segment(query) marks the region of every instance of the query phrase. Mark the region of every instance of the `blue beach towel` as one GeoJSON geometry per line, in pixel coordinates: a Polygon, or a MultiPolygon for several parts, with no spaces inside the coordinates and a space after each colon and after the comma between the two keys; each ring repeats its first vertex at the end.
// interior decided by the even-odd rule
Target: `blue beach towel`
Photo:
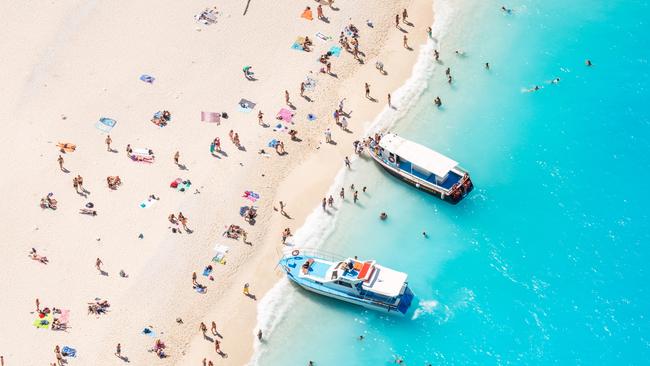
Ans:
{"type": "Polygon", "coordinates": [[[145,335],[153,338],[156,337],[156,334],[151,328],[145,327],[141,333],[145,335]]]}
{"type": "Polygon", "coordinates": [[[65,345],[62,349],[62,355],[66,357],[75,357],[76,355],[76,350],[70,347],[66,346],[65,345]]]}
{"type": "Polygon", "coordinates": [[[155,81],[155,78],[151,76],[146,74],[142,74],[140,77],[140,80],[151,84],[152,83],[155,81]]]}
{"type": "Polygon", "coordinates": [[[315,115],[310,113],[310,114],[307,115],[307,119],[310,121],[312,121],[316,120],[316,116],[315,115]]]}
{"type": "Polygon", "coordinates": [[[296,42],[295,41],[291,47],[292,49],[300,51],[304,51],[302,45],[296,42]]]}
{"type": "Polygon", "coordinates": [[[97,123],[95,125],[96,128],[103,132],[108,133],[114,128],[117,122],[117,121],[114,120],[110,118],[101,117],[97,123]]]}
{"type": "Polygon", "coordinates": [[[269,140],[268,147],[275,148],[279,142],[278,140],[274,139],[273,138],[270,142],[269,140]]]}
{"type": "Polygon", "coordinates": [[[206,277],[210,275],[212,271],[212,268],[207,267],[205,268],[204,268],[203,272],[203,276],[207,276],[206,277]]]}
{"type": "Polygon", "coordinates": [[[340,56],[341,52],[341,47],[337,46],[332,46],[329,51],[333,56],[338,57],[340,56]]]}

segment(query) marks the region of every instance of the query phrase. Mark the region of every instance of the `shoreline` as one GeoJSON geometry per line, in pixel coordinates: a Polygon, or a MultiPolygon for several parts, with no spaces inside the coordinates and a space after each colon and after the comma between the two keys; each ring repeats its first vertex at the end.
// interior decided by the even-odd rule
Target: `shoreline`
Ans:
{"type": "Polygon", "coordinates": [[[153,4],[97,4],[93,12],[75,20],[72,12],[86,10],[82,5],[48,9],[54,25],[66,29],[65,19],[74,19],[74,26],[85,31],[45,53],[47,63],[33,55],[33,73],[16,76],[21,96],[5,101],[17,137],[5,145],[22,159],[8,161],[8,168],[26,186],[19,190],[4,183],[8,207],[28,207],[4,219],[16,224],[6,239],[7,257],[17,259],[1,270],[2,277],[22,274],[2,287],[3,292],[16,294],[1,307],[7,313],[16,314],[7,327],[15,337],[1,352],[9,362],[46,363],[51,357],[50,344],[72,345],[80,351],[75,363],[102,364],[120,341],[132,362],[154,364],[194,364],[207,355],[214,359],[214,346],[197,336],[198,322],[214,320],[224,337],[222,347],[229,356],[221,363],[237,365],[251,361],[258,303],[241,296],[241,285],[249,281],[259,300],[279,279],[272,266],[281,251],[280,232],[287,225],[296,231],[332,182],[325,177],[335,176],[352,144],[364,131],[362,124],[373,119],[385,105],[382,93],[397,89],[407,78],[418,53],[403,50],[400,33],[394,30],[392,15],[407,2],[416,32],[409,31],[409,42],[416,50],[426,38],[425,24],[431,24],[431,2],[406,0],[368,9],[341,2],[339,14],[324,8],[332,23],[319,28],[334,29],[350,17],[361,31],[361,50],[368,53],[365,66],[360,68],[346,52],[332,65],[340,80],[319,74],[317,90],[308,94],[316,102],[311,106],[297,96],[296,87],[309,69],[318,71],[313,60],[325,46],[314,39],[316,51],[304,54],[284,49],[292,34],[311,34],[318,29],[299,19],[286,28],[274,29],[274,19],[263,18],[268,9],[299,13],[301,7],[294,4],[261,4],[251,8],[242,20],[236,4],[223,4],[220,22],[207,28],[187,21],[200,7],[176,4],[167,9],[156,9],[156,17],[167,21],[168,29],[157,28],[155,18],[120,27],[120,17],[146,12],[153,4]],[[296,105],[300,144],[287,141],[288,156],[267,158],[254,153],[274,134],[255,125],[255,113],[244,115],[230,109],[242,96],[255,100],[269,122],[281,106],[281,90],[288,88],[296,105]],[[70,332],[44,332],[30,327],[34,314],[29,312],[36,297],[44,304],[72,310],[70,332]],[[190,274],[208,264],[215,243],[230,245],[227,265],[215,267],[215,283],[199,278],[210,290],[203,296],[191,290],[190,274]],[[347,97],[346,110],[353,108],[350,135],[332,127],[337,146],[321,144],[323,129],[334,121],[327,117],[341,97],[347,97]],[[243,191],[250,189],[260,193],[258,222],[249,228],[237,213],[243,191]],[[151,166],[142,166],[125,159],[123,150],[126,143],[155,149],[158,162],[151,166]],[[118,119],[118,126],[111,132],[117,153],[106,153],[102,136],[91,125],[101,115],[118,119]],[[139,334],[143,327],[151,325],[168,345],[171,357],[161,360],[145,352],[154,340],[139,334]],[[191,235],[171,236],[165,219],[169,213],[181,210],[190,218],[191,235]],[[56,141],[77,142],[79,150],[64,157],[71,174],[62,176],[56,166],[56,141]],[[249,231],[250,246],[221,237],[223,225],[239,224],[249,231]],[[97,297],[111,301],[110,313],[96,319],[85,314],[85,303],[97,297]],[[216,126],[196,121],[199,110],[228,110],[231,118],[216,126]],[[246,84],[232,71],[241,68],[242,59],[253,63],[261,81],[246,84]],[[152,113],[161,108],[172,110],[174,120],[169,126],[159,130],[148,121],[152,113]],[[28,262],[29,272],[23,270],[25,254],[32,246],[49,257],[52,263],[40,267],[28,262]],[[168,182],[178,176],[191,179],[199,194],[170,192],[168,182]],[[61,207],[55,212],[42,211],[36,204],[44,192],[55,192],[61,207]],[[220,136],[229,156],[217,159],[208,155],[206,146],[215,134],[220,136]],[[91,193],[82,198],[70,191],[72,174],[83,174],[91,193]],[[125,186],[110,192],[102,185],[103,176],[116,173],[124,177],[125,186]],[[247,151],[236,151],[225,137],[231,127],[239,131],[247,151]],[[101,213],[95,219],[76,214],[76,208],[91,200],[101,213]],[[131,35],[165,40],[158,43],[126,45],[121,41],[131,35]],[[136,204],[152,192],[163,198],[145,212],[136,204]],[[389,44],[380,56],[390,75],[380,76],[373,64],[384,44],[389,44]],[[373,13],[375,30],[387,27],[389,35],[366,28],[364,10],[373,13]],[[363,99],[363,81],[370,81],[377,104],[363,99]],[[279,199],[287,203],[288,222],[272,209],[279,199]],[[152,86],[134,80],[144,71],[158,77],[152,86]],[[99,277],[92,263],[100,256],[109,275],[99,277]],[[187,170],[179,170],[170,160],[177,149],[187,170]],[[250,28],[251,24],[267,30],[270,45],[250,28]],[[316,112],[320,119],[311,124],[304,119],[307,112],[316,112]],[[260,60],[259,49],[275,54],[273,58],[260,60]],[[44,346],[34,355],[29,338],[44,346]],[[288,57],[292,68],[306,72],[282,71],[288,57]],[[251,44],[249,48],[238,47],[236,36],[251,44]],[[129,54],[129,59],[106,58],[112,54],[129,54]],[[236,57],[217,58],[235,50],[242,53],[236,57]],[[337,95],[328,92],[333,84],[340,84],[337,95]],[[116,276],[120,268],[126,270],[130,278],[116,276]],[[369,48],[367,36],[378,42],[369,48]],[[106,35],[106,28],[116,29],[114,34],[106,35]]]}
{"type": "MultiPolygon", "coordinates": [[[[365,67],[355,67],[355,75],[343,79],[334,98],[330,98],[330,109],[334,109],[340,99],[346,97],[346,110],[353,105],[354,113],[350,121],[352,133],[345,133],[336,126],[332,126],[333,138],[337,144],[333,146],[319,142],[317,149],[308,153],[306,159],[292,168],[287,176],[277,186],[274,202],[274,209],[280,199],[284,202],[292,219],[282,218],[279,212],[274,212],[264,242],[273,246],[266,245],[264,256],[269,256],[263,264],[257,265],[255,274],[249,278],[255,278],[255,283],[251,283],[260,302],[276,283],[284,278],[283,274],[275,269],[275,264],[284,250],[291,247],[281,245],[279,238],[284,227],[290,227],[293,231],[303,226],[309,215],[318,210],[319,199],[314,200],[333,186],[331,180],[322,180],[326,176],[337,177],[343,166],[343,157],[352,153],[352,142],[365,136],[366,128],[385,108],[385,102],[371,103],[364,98],[362,87],[365,80],[369,80],[373,90],[383,90],[392,93],[406,82],[412,75],[414,65],[420,57],[419,49],[427,44],[426,28],[423,24],[433,24],[433,5],[430,1],[411,1],[407,7],[410,15],[409,19],[415,23],[415,27],[405,27],[410,31],[415,28],[417,32],[410,32],[409,40],[414,50],[406,54],[401,45],[402,33],[395,30],[393,25],[384,40],[385,47],[373,57],[365,57],[365,67]],[[378,58],[382,60],[389,71],[389,76],[382,76],[373,65],[378,58]],[[343,91],[358,89],[358,93],[349,94],[343,91]],[[295,204],[295,202],[308,202],[312,198],[312,203],[295,204]],[[391,65],[401,65],[397,68],[388,69],[391,65]],[[296,187],[296,182],[300,182],[301,187],[296,187]]],[[[239,345],[238,355],[244,348],[246,357],[233,358],[233,354],[228,354],[227,365],[253,364],[256,349],[260,343],[256,339],[257,316],[253,319],[237,317],[235,321],[227,321],[224,327],[229,334],[229,343],[235,337],[235,343],[239,345]]],[[[191,364],[190,358],[213,351],[210,345],[197,335],[192,341],[185,364],[191,364]],[[192,346],[201,348],[203,352],[193,350],[192,346]]],[[[237,298],[240,289],[235,287],[230,295],[237,298]]],[[[246,283],[248,277],[241,276],[240,283],[246,283]]],[[[365,25],[360,27],[363,40],[365,25]]],[[[257,314],[259,310],[257,305],[253,311],[257,314]]],[[[395,21],[389,16],[388,24],[395,21]]],[[[316,134],[322,141],[322,133],[316,134]]],[[[381,100],[375,91],[374,96],[381,100]]],[[[359,22],[352,20],[358,26],[359,22]]]]}

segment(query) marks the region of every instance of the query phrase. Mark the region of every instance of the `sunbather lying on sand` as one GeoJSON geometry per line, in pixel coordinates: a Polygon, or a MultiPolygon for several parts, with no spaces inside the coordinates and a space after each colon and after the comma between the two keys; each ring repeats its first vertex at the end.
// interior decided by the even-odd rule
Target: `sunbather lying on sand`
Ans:
{"type": "Polygon", "coordinates": [[[93,216],[96,216],[98,211],[90,209],[86,208],[81,208],[79,211],[80,214],[85,214],[93,216]]]}
{"type": "Polygon", "coordinates": [[[37,252],[35,248],[32,248],[29,255],[32,260],[35,260],[40,262],[44,264],[48,264],[49,261],[47,257],[43,256],[37,254],[37,252]]]}

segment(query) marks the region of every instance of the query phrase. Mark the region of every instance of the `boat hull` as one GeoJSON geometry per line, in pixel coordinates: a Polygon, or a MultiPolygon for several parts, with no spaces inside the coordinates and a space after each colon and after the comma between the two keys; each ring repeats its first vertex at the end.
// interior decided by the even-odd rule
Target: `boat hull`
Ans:
{"type": "Polygon", "coordinates": [[[459,194],[445,194],[445,192],[433,184],[423,181],[407,173],[389,166],[380,158],[375,155],[374,153],[370,152],[370,156],[387,172],[393,176],[414,187],[415,188],[430,194],[444,201],[455,205],[464,199],[474,188],[472,181],[468,178],[466,182],[462,186],[459,194]]]}
{"type": "Polygon", "coordinates": [[[389,303],[378,301],[368,297],[360,297],[347,293],[337,291],[320,283],[304,279],[292,273],[292,268],[296,268],[294,265],[296,261],[302,261],[306,257],[298,256],[284,258],[280,263],[290,280],[297,285],[308,291],[349,303],[362,306],[369,309],[386,313],[403,315],[407,313],[414,298],[414,295],[407,284],[395,303],[389,303]]]}

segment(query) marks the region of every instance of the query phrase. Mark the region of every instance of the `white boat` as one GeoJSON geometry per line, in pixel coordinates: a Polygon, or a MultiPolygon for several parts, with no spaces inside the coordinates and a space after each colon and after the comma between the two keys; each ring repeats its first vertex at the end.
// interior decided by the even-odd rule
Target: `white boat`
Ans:
{"type": "Polygon", "coordinates": [[[408,274],[379,265],[373,260],[361,261],[355,258],[339,259],[326,259],[324,254],[295,250],[280,260],[280,264],[290,280],[307,290],[326,296],[380,311],[406,314],[414,297],[413,292],[409,289],[407,281],[408,274]]]}
{"type": "Polygon", "coordinates": [[[461,201],[467,194],[473,190],[473,184],[467,171],[461,168],[455,160],[412,141],[403,138],[395,134],[387,134],[382,136],[378,135],[370,139],[367,150],[370,156],[389,173],[396,177],[445,201],[455,204],[461,201]]]}

